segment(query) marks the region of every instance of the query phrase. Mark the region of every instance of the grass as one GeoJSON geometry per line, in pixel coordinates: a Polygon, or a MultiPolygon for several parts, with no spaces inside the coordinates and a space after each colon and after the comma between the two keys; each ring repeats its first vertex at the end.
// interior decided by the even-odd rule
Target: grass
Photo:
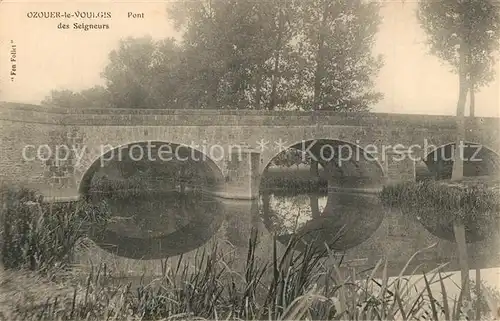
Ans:
{"type": "Polygon", "coordinates": [[[177,175],[167,175],[160,173],[144,173],[138,172],[125,179],[110,178],[106,175],[99,175],[92,178],[89,188],[88,193],[92,195],[104,195],[107,197],[121,197],[138,196],[143,195],[146,191],[149,195],[154,193],[159,194],[179,190],[181,184],[194,189],[197,187],[211,187],[216,186],[216,179],[212,177],[207,177],[198,173],[187,173],[181,177],[177,175]]]}
{"type": "Polygon", "coordinates": [[[400,208],[404,214],[411,216],[419,221],[428,229],[439,237],[454,241],[452,223],[456,220],[461,220],[466,228],[466,238],[469,243],[490,237],[497,232],[500,221],[500,191],[498,182],[466,180],[454,183],[446,181],[436,181],[430,180],[419,182],[408,182],[384,187],[380,195],[381,200],[385,206],[400,208]]]}
{"type": "Polygon", "coordinates": [[[125,180],[114,180],[103,177],[96,178],[92,180],[88,193],[91,195],[111,197],[133,197],[143,195],[146,191],[149,193],[164,193],[173,190],[177,190],[173,180],[160,181],[162,180],[152,181],[146,177],[134,176],[125,180]],[[162,183],[166,182],[166,184],[162,183]]]}
{"type": "Polygon", "coordinates": [[[407,182],[384,187],[382,191],[381,198],[385,204],[390,206],[397,205],[402,205],[412,209],[419,206],[426,206],[431,205],[438,211],[443,211],[453,215],[457,215],[462,218],[467,215],[490,212],[498,212],[500,209],[500,192],[498,188],[499,184],[495,183],[472,181],[465,181],[454,183],[446,181],[435,181],[431,180],[420,182],[407,182]]]}
{"type": "MultiPolygon", "coordinates": [[[[209,251],[198,251],[195,262],[181,261],[172,266],[168,261],[163,261],[161,275],[134,288],[128,283],[117,282],[106,265],[96,266],[84,280],[74,279],[57,282],[50,281],[33,273],[4,271],[1,282],[3,292],[0,298],[2,309],[0,316],[8,320],[22,319],[39,320],[169,320],[177,319],[242,320],[296,320],[300,319],[317,320],[401,320],[420,319],[424,316],[431,320],[466,320],[461,297],[449,298],[443,281],[448,277],[437,270],[413,280],[400,277],[391,280],[387,276],[387,262],[381,260],[367,277],[353,271],[344,271],[332,255],[325,260],[319,260],[314,252],[298,253],[292,252],[293,244],[279,257],[274,250],[269,261],[262,261],[253,256],[256,240],[251,238],[244,271],[240,272],[231,269],[231,261],[222,259],[223,255],[216,245],[209,251]],[[431,288],[436,285],[443,287],[439,293],[431,288]],[[195,271],[188,272],[190,264],[195,264],[195,271]],[[416,284],[423,281],[425,286],[419,289],[416,284]],[[382,278],[374,277],[378,272],[382,278]]],[[[492,302],[487,310],[495,309],[492,302]]]]}
{"type": "Polygon", "coordinates": [[[92,204],[84,202],[68,203],[43,203],[34,191],[22,188],[9,188],[1,190],[0,194],[2,207],[0,211],[1,237],[2,250],[1,255],[1,260],[4,267],[10,269],[17,269],[24,268],[35,271],[47,271],[56,267],[63,268],[71,262],[75,247],[92,226],[98,226],[106,221],[105,204],[92,204]]]}
{"type": "MultiPolygon", "coordinates": [[[[412,279],[403,277],[388,278],[387,261],[381,260],[369,271],[360,272],[343,268],[340,257],[326,246],[322,249],[308,245],[303,251],[295,251],[299,238],[292,237],[286,247],[280,250],[275,238],[272,242],[272,250],[268,257],[256,256],[256,250],[260,242],[257,231],[253,231],[248,243],[246,257],[242,268],[237,256],[228,255],[216,241],[212,247],[197,250],[193,259],[161,260],[160,275],[143,275],[143,279],[137,286],[114,276],[115,268],[104,264],[92,265],[84,275],[73,264],[74,254],[84,242],[89,223],[100,222],[92,206],[87,204],[52,206],[39,203],[35,193],[22,189],[8,191],[3,194],[2,213],[3,245],[7,242],[16,249],[25,249],[13,259],[14,252],[7,246],[2,246],[2,257],[7,263],[0,272],[0,320],[165,320],[188,319],[233,320],[347,320],[412,320],[424,317],[428,320],[452,320],[465,319],[462,296],[449,298],[444,282],[448,276],[442,275],[438,269],[412,279]],[[441,291],[433,290],[437,285],[441,291]]],[[[484,287],[485,311],[496,311],[495,297],[484,287]]]]}

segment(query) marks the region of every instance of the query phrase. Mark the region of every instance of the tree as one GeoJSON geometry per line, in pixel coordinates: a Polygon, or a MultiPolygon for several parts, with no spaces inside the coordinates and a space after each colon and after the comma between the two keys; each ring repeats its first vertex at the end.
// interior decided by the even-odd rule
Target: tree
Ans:
{"type": "MultiPolygon", "coordinates": [[[[380,19],[378,15],[378,5],[363,0],[330,2],[325,0],[306,1],[302,0],[278,0],[258,1],[236,0],[219,1],[213,0],[175,2],[169,9],[169,16],[183,36],[180,45],[172,39],[156,41],[149,37],[123,39],[118,48],[109,54],[109,63],[101,75],[106,80],[106,93],[110,105],[119,108],[234,108],[279,110],[288,109],[310,110],[314,108],[342,111],[355,111],[368,110],[370,105],[380,99],[381,95],[373,91],[372,78],[381,67],[380,57],[372,57],[371,50],[380,19]]],[[[59,99],[77,100],[81,98],[78,94],[61,91],[59,99]]]]}
{"type": "Polygon", "coordinates": [[[469,86],[470,114],[471,118],[475,116],[475,93],[482,87],[494,80],[495,71],[494,66],[497,61],[495,52],[498,51],[499,45],[498,39],[500,38],[500,17],[498,13],[491,3],[486,2],[479,5],[470,10],[475,10],[477,14],[489,20],[488,22],[480,21],[473,19],[471,29],[473,33],[470,38],[469,52],[467,56],[469,86]]]}
{"type": "Polygon", "coordinates": [[[183,108],[187,106],[182,98],[182,87],[181,82],[188,83],[184,70],[183,51],[172,38],[156,41],[149,37],[142,38],[128,38],[121,41],[118,49],[112,51],[109,55],[109,62],[100,76],[106,81],[106,86],[97,86],[77,92],[70,90],[54,90],[41,103],[45,105],[79,108],[105,108],[109,107],[118,108],[183,108]]]}
{"type": "Polygon", "coordinates": [[[243,1],[239,0],[217,1],[193,1],[178,2],[170,8],[169,15],[174,22],[175,27],[183,34],[183,44],[188,77],[189,81],[192,85],[189,91],[191,100],[201,108],[251,108],[260,109],[263,105],[264,87],[267,70],[266,62],[271,58],[274,44],[272,36],[274,16],[277,0],[265,1],[243,1]]]}
{"type": "Polygon", "coordinates": [[[64,89],[66,90],[52,90],[49,95],[45,97],[45,99],[40,104],[48,106],[65,107],[81,107],[82,100],[79,94],[74,92],[71,90],[64,89]]]}
{"type": "MultiPolygon", "coordinates": [[[[492,0],[443,0],[439,1],[427,0],[421,0],[417,13],[421,25],[427,34],[429,47],[432,53],[450,65],[453,71],[458,74],[459,82],[459,94],[457,102],[457,131],[452,176],[451,180],[455,181],[463,179],[463,152],[461,145],[465,138],[465,106],[468,90],[471,94],[471,113],[474,114],[474,91],[480,86],[491,80],[492,75],[490,71],[494,60],[494,52],[498,50],[500,34],[500,16],[497,8],[492,0]]],[[[460,257],[462,282],[465,287],[465,293],[469,293],[468,267],[464,225],[461,221],[456,219],[453,227],[460,257]]]]}
{"type": "Polygon", "coordinates": [[[94,87],[77,92],[70,90],[52,90],[48,96],[41,102],[42,105],[69,108],[108,108],[112,106],[110,100],[109,92],[103,86],[94,86],[94,87]]]}
{"type": "Polygon", "coordinates": [[[193,2],[179,2],[174,4],[169,10],[169,16],[174,23],[175,28],[183,34],[182,43],[186,69],[184,74],[191,90],[182,89],[184,99],[191,104],[197,104],[197,108],[205,108],[216,105],[218,89],[223,67],[220,63],[220,58],[217,51],[220,42],[214,24],[215,19],[212,1],[197,1],[193,2]]]}
{"type": "Polygon", "coordinates": [[[373,91],[373,77],[380,69],[382,65],[381,56],[374,57],[371,51],[380,22],[379,9],[379,3],[360,0],[346,1],[313,0],[307,3],[304,12],[304,20],[303,41],[305,49],[306,59],[309,65],[309,72],[305,74],[310,84],[312,96],[309,101],[309,105],[315,110],[358,111],[367,111],[371,105],[382,98],[381,94],[373,91]]]}
{"type": "Polygon", "coordinates": [[[173,39],[167,39],[160,41],[156,41],[149,37],[141,38],[128,38],[121,41],[118,49],[112,51],[109,55],[109,63],[101,75],[106,81],[107,88],[109,92],[113,106],[120,108],[174,108],[179,107],[178,86],[178,80],[182,72],[181,62],[182,58],[182,52],[173,39]]]}
{"type": "Polygon", "coordinates": [[[178,30],[183,33],[183,42],[188,68],[192,76],[194,98],[204,106],[264,109],[295,109],[310,110],[314,100],[319,109],[354,111],[369,109],[369,105],[380,99],[381,95],[373,91],[372,78],[381,67],[380,57],[372,57],[371,50],[380,20],[377,4],[361,0],[332,2],[324,0],[305,1],[301,0],[283,1],[278,0],[260,1],[232,0],[224,1],[178,1],[168,12],[178,30]]]}
{"type": "Polygon", "coordinates": [[[267,10],[272,15],[269,34],[272,40],[272,55],[265,65],[266,77],[264,81],[264,97],[266,109],[270,110],[291,108],[298,109],[302,102],[302,95],[307,89],[306,84],[303,79],[303,71],[306,66],[301,55],[303,46],[299,39],[301,30],[302,22],[303,1],[284,1],[274,0],[269,2],[270,6],[267,10]]]}

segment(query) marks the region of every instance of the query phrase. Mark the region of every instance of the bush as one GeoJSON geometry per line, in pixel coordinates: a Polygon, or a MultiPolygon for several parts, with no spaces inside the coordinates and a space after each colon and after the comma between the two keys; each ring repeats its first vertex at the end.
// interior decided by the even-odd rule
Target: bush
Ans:
{"type": "Polygon", "coordinates": [[[2,237],[1,259],[5,268],[10,269],[26,268],[32,270],[46,271],[57,266],[61,267],[70,263],[76,245],[86,234],[92,225],[105,221],[107,217],[106,208],[103,204],[94,205],[82,201],[71,203],[43,203],[41,198],[34,191],[23,188],[8,188],[1,191],[1,203],[0,218],[2,237]]]}
{"type": "Polygon", "coordinates": [[[454,241],[454,237],[452,224],[456,220],[461,220],[466,229],[466,236],[467,242],[474,242],[491,236],[497,230],[500,210],[500,195],[499,190],[485,183],[475,183],[471,184],[466,182],[452,184],[448,182],[429,181],[409,182],[384,187],[380,195],[382,202],[385,206],[399,208],[404,213],[418,220],[432,233],[439,237],[454,241]]]}
{"type": "MultiPolygon", "coordinates": [[[[146,176],[135,175],[123,180],[110,179],[105,176],[98,177],[92,179],[90,187],[88,191],[89,195],[98,197],[103,196],[110,198],[136,197],[144,195],[150,195],[154,193],[161,194],[167,192],[177,191],[178,189],[176,185],[180,183],[181,179],[165,178],[158,177],[154,179],[146,176]]],[[[184,183],[189,187],[209,187],[215,183],[207,179],[206,182],[199,181],[191,181],[185,178],[184,183]]]]}

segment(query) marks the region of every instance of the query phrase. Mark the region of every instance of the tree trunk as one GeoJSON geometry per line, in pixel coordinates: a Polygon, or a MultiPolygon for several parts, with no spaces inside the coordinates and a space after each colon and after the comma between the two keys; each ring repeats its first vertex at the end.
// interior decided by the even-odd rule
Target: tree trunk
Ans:
{"type": "Polygon", "coordinates": [[[218,83],[218,81],[214,78],[216,77],[211,77],[212,79],[210,86],[209,84],[208,97],[208,104],[207,108],[210,109],[216,109],[220,106],[217,106],[218,83]]]}
{"type": "Polygon", "coordinates": [[[272,83],[271,94],[270,101],[268,109],[272,111],[275,107],[277,103],[277,85],[278,81],[279,63],[280,56],[279,49],[275,54],[274,66],[273,70],[272,83]]]}
{"type": "MultiPolygon", "coordinates": [[[[466,73],[465,58],[464,49],[462,48],[460,51],[459,81],[459,95],[457,103],[456,128],[457,131],[453,166],[451,180],[454,181],[463,179],[463,143],[465,139],[465,119],[464,114],[467,92],[469,88],[467,85],[466,73]]],[[[463,42],[461,46],[464,47],[463,42]]]]}
{"type": "Polygon", "coordinates": [[[314,87],[313,106],[313,110],[319,110],[321,90],[321,86],[324,74],[324,61],[323,55],[324,41],[326,30],[326,22],[328,17],[329,5],[329,1],[325,1],[325,8],[324,8],[318,36],[318,43],[316,59],[316,68],[314,78],[314,87]]]}
{"type": "Polygon", "coordinates": [[[184,165],[181,165],[180,170],[179,176],[180,180],[180,192],[181,194],[185,194],[186,187],[185,174],[185,169],[184,165]]]}
{"type": "Polygon", "coordinates": [[[263,216],[264,223],[269,226],[273,225],[272,224],[270,217],[271,212],[270,211],[270,196],[269,192],[264,191],[261,195],[262,195],[262,210],[264,215],[263,216]]]}
{"type": "Polygon", "coordinates": [[[277,87],[279,78],[278,73],[279,75],[279,65],[283,34],[284,22],[283,14],[280,8],[279,12],[278,32],[276,43],[274,58],[274,62],[272,80],[272,85],[270,97],[270,101],[268,109],[273,110],[277,104],[277,87]]]}
{"type": "Polygon", "coordinates": [[[259,68],[257,76],[255,87],[256,87],[255,101],[254,105],[256,110],[260,110],[261,109],[261,105],[262,89],[261,91],[262,85],[262,72],[261,68],[259,68]]]}
{"type": "Polygon", "coordinates": [[[466,63],[467,67],[466,71],[469,77],[469,81],[468,85],[470,102],[469,103],[469,116],[474,118],[475,114],[475,74],[475,69],[477,68],[473,68],[473,57],[472,50],[471,46],[468,46],[468,50],[467,61],[466,63]]]}
{"type": "Polygon", "coordinates": [[[470,117],[475,117],[475,89],[474,91],[475,83],[474,78],[471,78],[470,81],[470,87],[469,91],[470,97],[469,95],[470,101],[470,117]]]}
{"type": "MultiPolygon", "coordinates": [[[[457,124],[456,128],[457,132],[454,159],[451,178],[452,181],[457,181],[463,179],[464,160],[463,157],[463,143],[465,139],[465,120],[464,114],[467,92],[469,88],[467,82],[466,75],[467,77],[466,58],[467,51],[465,42],[463,39],[460,44],[459,55],[459,95],[457,103],[457,113],[456,118],[457,124]]],[[[461,279],[465,298],[470,298],[469,283],[469,271],[467,251],[465,235],[465,228],[462,222],[455,220],[453,227],[458,250],[461,273],[461,279]]]]}
{"type": "Polygon", "coordinates": [[[313,179],[318,180],[319,180],[319,172],[318,161],[311,159],[310,170],[310,174],[313,179]]]}
{"type": "Polygon", "coordinates": [[[476,320],[480,320],[481,318],[481,305],[479,304],[479,300],[480,302],[482,296],[481,289],[481,271],[479,267],[477,267],[476,270],[476,293],[477,297],[476,310],[476,314],[475,318],[476,320]]]}

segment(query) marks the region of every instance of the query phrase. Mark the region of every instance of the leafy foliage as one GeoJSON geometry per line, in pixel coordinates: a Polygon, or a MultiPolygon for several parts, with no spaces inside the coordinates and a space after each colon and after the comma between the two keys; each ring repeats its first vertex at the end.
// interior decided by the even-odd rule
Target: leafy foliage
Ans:
{"type": "Polygon", "coordinates": [[[101,86],[94,86],[94,87],[77,92],[70,90],[53,90],[41,103],[42,105],[69,108],[76,108],[80,109],[85,108],[108,108],[112,106],[110,99],[110,94],[106,88],[101,86]]]}
{"type": "Polygon", "coordinates": [[[488,0],[445,0],[441,1],[425,0],[419,3],[418,17],[421,24],[428,36],[428,42],[432,53],[450,65],[453,71],[458,73],[460,63],[459,54],[461,43],[467,48],[464,52],[466,56],[465,62],[467,76],[469,80],[473,79],[475,90],[493,80],[496,54],[499,48],[500,30],[500,14],[494,1],[488,0]]]}
{"type": "Polygon", "coordinates": [[[277,166],[290,167],[294,165],[299,166],[300,164],[309,165],[311,164],[311,159],[310,155],[303,151],[299,149],[293,148],[289,148],[279,154],[273,159],[272,164],[277,166]]]}
{"type": "Polygon", "coordinates": [[[129,38],[122,40],[118,49],[112,51],[109,55],[109,63],[102,74],[106,82],[112,105],[118,108],[175,108],[178,102],[176,93],[177,87],[176,80],[181,69],[181,50],[173,39],[165,39],[161,41],[154,41],[150,36],[141,38],[129,38]]]}
{"type": "Polygon", "coordinates": [[[43,103],[67,107],[108,106],[119,108],[214,108],[279,110],[286,109],[310,110],[314,109],[348,111],[368,110],[370,105],[381,99],[381,94],[373,90],[373,78],[382,66],[381,57],[374,57],[371,51],[380,20],[377,3],[360,0],[349,1],[305,0],[283,1],[279,0],[257,1],[227,0],[223,1],[204,0],[200,1],[183,1],[172,4],[169,10],[169,17],[182,36],[180,44],[171,38],[157,41],[149,37],[123,39],[118,48],[109,54],[109,63],[102,74],[107,86],[94,88],[91,92],[54,91],[43,103]]]}

